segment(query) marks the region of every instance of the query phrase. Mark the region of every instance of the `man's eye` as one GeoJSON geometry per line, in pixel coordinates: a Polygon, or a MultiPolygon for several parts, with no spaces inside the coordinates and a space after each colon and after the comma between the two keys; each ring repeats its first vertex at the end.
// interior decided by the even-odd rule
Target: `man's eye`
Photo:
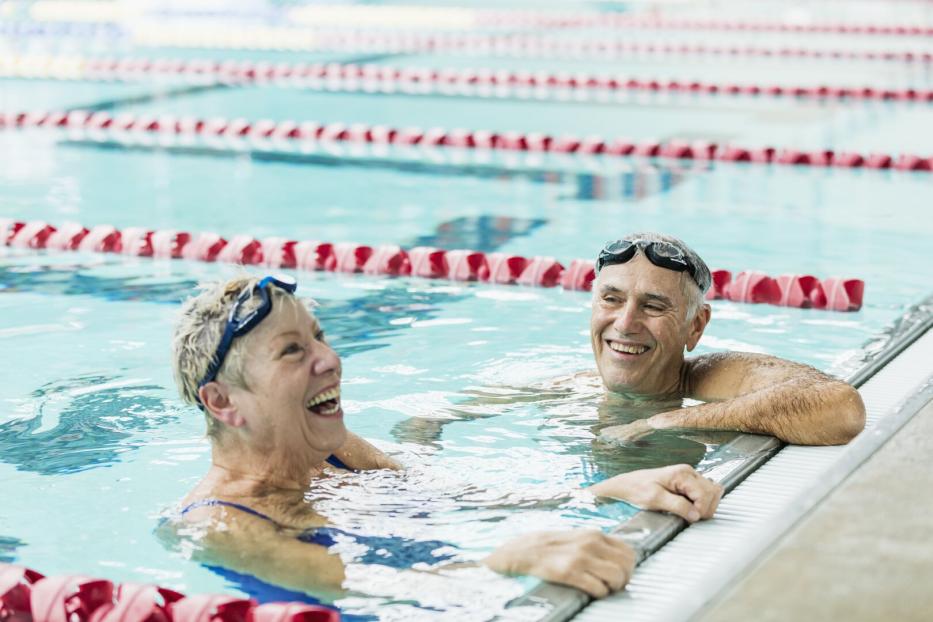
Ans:
{"type": "Polygon", "coordinates": [[[645,308],[650,311],[656,312],[660,312],[664,310],[664,308],[660,306],[656,305],[645,305],[645,308]]]}

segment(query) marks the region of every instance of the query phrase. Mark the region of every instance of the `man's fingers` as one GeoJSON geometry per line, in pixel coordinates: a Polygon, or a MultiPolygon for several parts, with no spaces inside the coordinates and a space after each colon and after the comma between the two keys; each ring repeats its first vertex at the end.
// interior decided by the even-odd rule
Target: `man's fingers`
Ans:
{"type": "Polygon", "coordinates": [[[703,477],[691,467],[678,466],[672,478],[672,492],[682,495],[689,499],[697,510],[702,518],[712,518],[724,490],[721,486],[703,477]]]}

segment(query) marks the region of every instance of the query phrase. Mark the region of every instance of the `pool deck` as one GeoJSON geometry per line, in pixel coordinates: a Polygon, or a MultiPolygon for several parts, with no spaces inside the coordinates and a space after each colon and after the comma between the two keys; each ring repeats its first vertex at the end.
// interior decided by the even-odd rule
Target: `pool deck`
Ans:
{"type": "Polygon", "coordinates": [[[933,449],[933,399],[901,429],[747,571],[744,578],[733,585],[694,619],[705,622],[792,620],[933,620],[933,493],[933,471],[929,467],[933,449]]]}

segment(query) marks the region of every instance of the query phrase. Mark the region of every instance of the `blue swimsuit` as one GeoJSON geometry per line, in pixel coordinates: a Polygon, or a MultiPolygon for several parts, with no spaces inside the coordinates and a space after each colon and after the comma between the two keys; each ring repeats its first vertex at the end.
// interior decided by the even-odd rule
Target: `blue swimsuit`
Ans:
{"type": "MultiPolygon", "coordinates": [[[[339,539],[344,541],[351,540],[366,547],[366,552],[352,560],[357,563],[382,565],[404,570],[419,562],[434,563],[453,559],[452,545],[436,540],[413,540],[399,537],[371,536],[360,535],[333,527],[313,527],[301,531],[296,537],[300,542],[328,547],[337,543],[339,539]],[[446,548],[448,552],[439,551],[446,548]]],[[[319,604],[318,600],[304,593],[292,591],[263,581],[253,576],[216,566],[205,566],[226,579],[235,587],[261,602],[295,601],[319,604]]],[[[181,510],[181,515],[199,507],[214,506],[223,506],[232,508],[269,522],[278,527],[285,527],[269,516],[243,504],[211,498],[193,502],[181,510]]],[[[326,460],[338,468],[351,470],[334,455],[326,460]]],[[[372,619],[350,616],[343,619],[372,619]]]]}

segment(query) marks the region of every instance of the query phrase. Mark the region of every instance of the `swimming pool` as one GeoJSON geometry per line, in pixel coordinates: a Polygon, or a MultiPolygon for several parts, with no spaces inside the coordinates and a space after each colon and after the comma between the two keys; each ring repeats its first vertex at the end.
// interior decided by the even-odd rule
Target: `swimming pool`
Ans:
{"type": "MultiPolygon", "coordinates": [[[[714,320],[699,348],[769,352],[839,373],[851,354],[926,294],[933,270],[923,261],[933,223],[926,215],[927,174],[894,171],[818,170],[739,164],[545,157],[519,166],[505,157],[460,160],[426,151],[416,157],[331,150],[310,156],[176,144],[160,147],[114,140],[97,141],[55,130],[0,131],[0,217],[134,226],[379,244],[424,245],[571,258],[592,257],[608,236],[652,228],[682,236],[715,267],[858,277],[866,280],[866,305],[854,315],[714,301],[714,320]]],[[[588,294],[555,290],[299,272],[300,293],[318,298],[322,320],[345,363],[345,403],[349,426],[411,465],[404,478],[377,476],[323,501],[337,523],[371,534],[441,540],[461,547],[469,558],[508,536],[533,528],[584,524],[608,527],[634,512],[626,505],[553,507],[567,487],[656,459],[651,443],[621,463],[618,455],[591,446],[595,431],[619,415],[599,412],[597,391],[551,396],[518,406],[468,404],[478,391],[524,386],[591,367],[587,330],[588,294]],[[342,513],[341,494],[350,498],[357,512],[342,513]]],[[[0,556],[50,573],[81,572],[127,581],[152,581],[189,592],[229,590],[237,587],[161,545],[151,534],[160,514],[197,480],[209,459],[200,414],[177,401],[168,365],[168,335],[178,303],[197,281],[236,273],[234,266],[70,253],[42,253],[2,248],[2,337],[11,361],[0,389],[0,479],[9,493],[0,515],[0,556]]],[[[892,104],[819,106],[777,101],[740,103],[712,98],[694,115],[690,99],[632,101],[619,111],[606,106],[351,93],[325,94],[255,86],[171,94],[171,85],[111,85],[5,80],[4,110],[104,106],[114,112],[452,126],[469,125],[487,129],[717,138],[726,134],[754,142],[794,141],[820,147],[906,149],[917,132],[890,132],[890,123],[928,109],[892,104]],[[787,118],[793,132],[776,131],[775,117],[787,118]]],[[[525,585],[480,577],[437,602],[388,572],[360,578],[372,595],[341,603],[344,612],[387,616],[429,615],[430,606],[476,618],[492,615],[525,585]],[[480,593],[490,608],[476,613],[480,593]]],[[[675,435],[662,441],[675,459],[699,462],[708,452],[707,444],[675,435]]],[[[433,58],[406,56],[392,63],[431,63],[433,58]]]]}

